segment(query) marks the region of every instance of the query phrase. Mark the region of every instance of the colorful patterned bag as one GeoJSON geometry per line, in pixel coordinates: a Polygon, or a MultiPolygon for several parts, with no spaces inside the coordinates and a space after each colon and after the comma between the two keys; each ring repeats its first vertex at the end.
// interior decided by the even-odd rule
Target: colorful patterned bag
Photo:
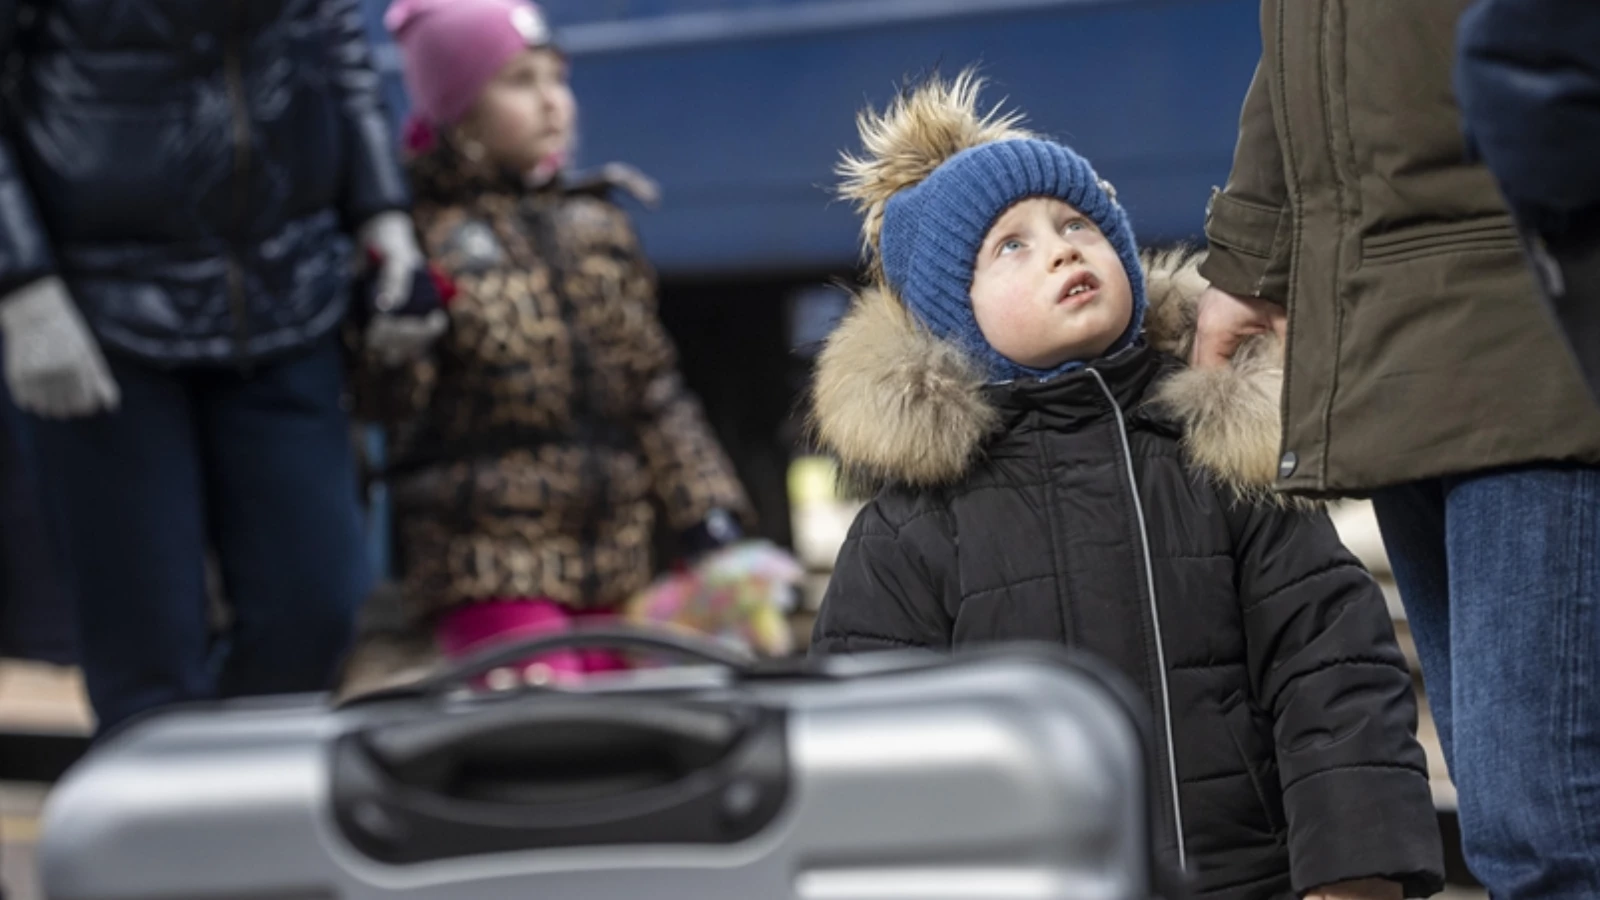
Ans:
{"type": "Polygon", "coordinates": [[[627,604],[623,617],[635,624],[681,628],[716,638],[763,656],[776,657],[793,653],[794,643],[787,616],[793,610],[803,569],[792,556],[767,540],[752,540],[735,543],[706,555],[695,567],[663,576],[627,604]]]}

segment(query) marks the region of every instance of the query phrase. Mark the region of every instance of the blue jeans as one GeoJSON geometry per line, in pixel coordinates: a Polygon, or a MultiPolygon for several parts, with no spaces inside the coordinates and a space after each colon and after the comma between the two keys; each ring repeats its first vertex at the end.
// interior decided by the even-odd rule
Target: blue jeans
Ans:
{"type": "Polygon", "coordinates": [[[123,395],[120,411],[68,422],[35,420],[37,443],[50,497],[60,506],[67,533],[67,551],[77,577],[80,639],[86,686],[102,732],[145,710],[190,699],[318,690],[328,687],[353,636],[355,615],[372,585],[347,416],[342,408],[343,372],[338,344],[329,338],[305,354],[257,367],[247,375],[231,369],[160,370],[114,357],[110,362],[123,395]],[[208,615],[205,566],[207,547],[214,548],[233,620],[230,632],[215,642],[208,615]]]}
{"type": "Polygon", "coordinates": [[[1374,497],[1378,518],[1419,654],[1431,707],[1459,798],[1459,814],[1467,863],[1496,900],[1600,898],[1600,468],[1546,467],[1480,473],[1386,489],[1374,497]]]}

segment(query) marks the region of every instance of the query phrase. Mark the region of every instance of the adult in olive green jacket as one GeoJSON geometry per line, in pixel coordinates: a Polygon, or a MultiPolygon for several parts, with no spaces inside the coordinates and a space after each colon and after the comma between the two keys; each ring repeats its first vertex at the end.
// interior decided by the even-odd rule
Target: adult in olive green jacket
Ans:
{"type": "Polygon", "coordinates": [[[1262,5],[1263,58],[1245,100],[1235,161],[1227,186],[1213,196],[1205,228],[1211,251],[1202,270],[1216,288],[1289,306],[1281,488],[1298,493],[1346,495],[1384,486],[1493,467],[1545,461],[1600,463],[1600,416],[1550,322],[1519,249],[1516,231],[1489,172],[1466,159],[1461,124],[1450,86],[1456,21],[1467,0],[1265,0],[1262,5]]]}
{"type": "Polygon", "coordinates": [[[1205,227],[1211,250],[1202,271],[1214,286],[1202,299],[1195,363],[1216,366],[1252,331],[1286,331],[1279,488],[1317,496],[1372,494],[1402,592],[1459,797],[1468,862],[1498,899],[1600,896],[1600,691],[1594,661],[1600,630],[1600,417],[1519,253],[1517,234],[1488,171],[1468,161],[1451,83],[1457,22],[1470,0],[1262,0],[1263,57],[1244,103],[1233,173],[1211,202],[1205,227]]]}

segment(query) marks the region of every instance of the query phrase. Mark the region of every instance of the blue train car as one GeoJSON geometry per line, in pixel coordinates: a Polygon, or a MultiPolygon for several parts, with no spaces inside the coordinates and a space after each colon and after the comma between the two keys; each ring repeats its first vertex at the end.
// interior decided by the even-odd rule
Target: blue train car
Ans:
{"type": "MultiPolygon", "coordinates": [[[[1028,112],[1034,128],[1074,144],[1118,187],[1143,240],[1162,242],[1197,236],[1209,187],[1225,179],[1236,133],[1238,109],[1259,52],[1256,0],[546,0],[544,6],[573,59],[573,83],[581,107],[581,162],[621,160],[633,163],[662,183],[663,207],[638,217],[645,244],[665,277],[763,277],[848,272],[857,258],[856,225],[847,206],[830,200],[831,170],[840,150],[854,144],[853,116],[865,103],[884,103],[905,75],[981,62],[992,83],[990,98],[1008,100],[1028,112]]],[[[372,3],[375,21],[384,2],[372,3]]],[[[392,51],[379,56],[393,67],[392,51]]]]}

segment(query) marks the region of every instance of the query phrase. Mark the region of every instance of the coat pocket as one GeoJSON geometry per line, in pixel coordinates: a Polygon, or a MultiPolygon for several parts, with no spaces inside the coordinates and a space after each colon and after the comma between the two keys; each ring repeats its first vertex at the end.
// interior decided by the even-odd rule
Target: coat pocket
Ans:
{"type": "Polygon", "coordinates": [[[1518,250],[1519,244],[1515,229],[1508,217],[1496,215],[1446,223],[1431,222],[1426,224],[1409,226],[1378,234],[1364,236],[1362,240],[1362,264],[1379,265],[1447,254],[1485,251],[1518,250]]]}
{"type": "Polygon", "coordinates": [[[1275,832],[1283,833],[1287,826],[1282,801],[1282,794],[1269,741],[1263,739],[1249,704],[1242,691],[1235,693],[1223,702],[1223,721],[1240,763],[1248,775],[1263,813],[1275,832]]]}

